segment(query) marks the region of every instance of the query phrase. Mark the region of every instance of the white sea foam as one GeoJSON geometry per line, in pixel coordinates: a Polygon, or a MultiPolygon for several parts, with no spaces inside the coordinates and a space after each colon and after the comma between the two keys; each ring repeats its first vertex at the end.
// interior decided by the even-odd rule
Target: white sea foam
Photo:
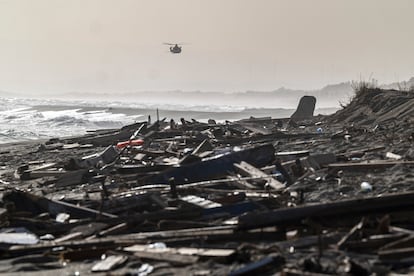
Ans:
{"type": "MultiPolygon", "coordinates": [[[[124,125],[132,123],[142,116],[138,115],[130,116],[119,113],[111,113],[108,109],[92,110],[85,111],[81,108],[57,109],[62,103],[58,101],[42,101],[36,100],[32,101],[25,99],[0,99],[0,143],[4,143],[46,138],[70,136],[83,134],[90,130],[109,128],[118,128],[124,125]],[[35,108],[39,105],[43,105],[41,109],[35,108]]],[[[65,104],[69,104],[72,106],[79,104],[75,102],[65,102],[65,104]]]]}

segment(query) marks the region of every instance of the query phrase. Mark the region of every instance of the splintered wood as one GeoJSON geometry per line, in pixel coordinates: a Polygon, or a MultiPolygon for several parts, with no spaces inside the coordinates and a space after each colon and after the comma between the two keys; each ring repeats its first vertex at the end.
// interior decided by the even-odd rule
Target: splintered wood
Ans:
{"type": "Polygon", "coordinates": [[[395,275],[414,273],[412,262],[414,255],[414,195],[412,191],[414,159],[412,152],[412,121],[403,120],[397,125],[376,122],[374,126],[366,125],[334,123],[348,118],[366,120],[358,112],[349,117],[343,111],[331,117],[312,117],[302,120],[254,118],[222,123],[211,120],[207,123],[182,118],[179,123],[164,119],[153,122],[139,122],[116,129],[96,131],[81,137],[52,139],[40,145],[35,144],[5,145],[0,154],[2,168],[0,176],[0,238],[1,246],[0,273],[19,274],[26,272],[86,275],[91,273],[121,275],[395,275]]]}

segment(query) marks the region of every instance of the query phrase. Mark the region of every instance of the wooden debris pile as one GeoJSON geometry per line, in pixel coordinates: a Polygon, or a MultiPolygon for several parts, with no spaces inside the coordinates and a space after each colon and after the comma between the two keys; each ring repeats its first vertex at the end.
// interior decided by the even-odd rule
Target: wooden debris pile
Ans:
{"type": "Polygon", "coordinates": [[[292,126],[284,119],[254,118],[218,124],[212,120],[206,123],[182,119],[179,123],[162,120],[154,123],[140,122],[120,129],[94,132],[82,137],[50,140],[40,145],[9,145],[0,152],[0,161],[4,169],[1,175],[0,241],[1,247],[0,273],[37,273],[42,275],[59,272],[74,275],[101,273],[124,275],[267,275],[279,272],[283,275],[363,275],[413,272],[414,249],[414,192],[412,188],[414,162],[408,150],[414,145],[408,129],[388,136],[380,129],[370,126],[351,126],[328,124],[319,116],[292,126]]]}

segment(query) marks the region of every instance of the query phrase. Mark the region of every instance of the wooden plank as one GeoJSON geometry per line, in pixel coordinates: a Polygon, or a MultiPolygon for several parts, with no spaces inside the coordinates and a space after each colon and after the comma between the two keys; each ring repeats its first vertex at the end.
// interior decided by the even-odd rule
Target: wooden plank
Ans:
{"type": "Polygon", "coordinates": [[[245,143],[256,143],[263,142],[261,143],[268,142],[272,142],[278,139],[290,139],[299,138],[304,139],[311,138],[316,136],[320,136],[322,134],[314,133],[298,133],[294,134],[282,133],[271,133],[273,134],[263,135],[258,135],[250,137],[235,138],[227,139],[218,139],[218,142],[222,144],[239,145],[245,143]]]}
{"type": "Polygon", "coordinates": [[[309,272],[296,269],[284,268],[281,273],[282,276],[326,276],[331,275],[333,274],[328,274],[309,272]]]}
{"type": "Polygon", "coordinates": [[[91,271],[94,272],[104,272],[109,271],[125,263],[128,259],[128,257],[127,256],[119,255],[111,255],[113,256],[109,256],[103,260],[102,260],[98,262],[92,267],[91,271]]]}
{"type": "Polygon", "coordinates": [[[70,144],[64,144],[62,148],[63,149],[75,149],[80,147],[80,144],[78,143],[74,143],[70,144]]]}
{"type": "Polygon", "coordinates": [[[197,256],[183,255],[173,253],[165,252],[155,252],[139,251],[137,252],[133,252],[134,256],[144,259],[148,259],[150,260],[167,262],[175,264],[184,265],[193,264],[197,262],[199,258],[197,256]]]}
{"type": "Polygon", "coordinates": [[[8,253],[14,256],[21,255],[25,255],[37,252],[42,252],[57,247],[63,247],[68,249],[68,253],[73,252],[75,256],[71,256],[76,258],[76,252],[82,253],[96,249],[105,249],[102,253],[97,253],[97,257],[104,252],[116,248],[137,245],[140,239],[143,243],[147,239],[153,239],[159,242],[161,238],[170,241],[194,240],[199,241],[201,236],[207,236],[213,240],[218,240],[228,242],[229,240],[240,241],[239,239],[256,241],[262,239],[266,239],[267,240],[276,238],[281,239],[284,237],[273,231],[268,232],[260,230],[261,231],[245,232],[233,232],[234,226],[220,226],[218,227],[209,227],[193,229],[187,229],[168,231],[128,234],[120,236],[116,236],[86,240],[69,241],[58,243],[52,241],[38,244],[28,245],[14,245],[8,248],[8,253]]]}
{"type": "Polygon", "coordinates": [[[263,178],[272,189],[277,190],[281,190],[285,188],[285,185],[280,182],[264,172],[250,164],[244,161],[243,161],[239,164],[234,164],[235,168],[241,173],[245,176],[255,177],[259,177],[263,178]]]}
{"type": "Polygon", "coordinates": [[[236,253],[236,250],[232,249],[227,249],[207,248],[192,248],[186,247],[188,248],[178,248],[176,249],[177,253],[184,255],[194,255],[204,257],[229,257],[236,253]]]}
{"type": "Polygon", "coordinates": [[[310,151],[308,150],[303,150],[299,151],[294,151],[280,152],[276,152],[275,155],[277,157],[289,157],[298,158],[302,157],[309,156],[310,151]]]}
{"type": "Polygon", "coordinates": [[[414,256],[414,247],[408,247],[406,248],[402,248],[392,249],[382,250],[378,251],[378,255],[381,261],[382,260],[400,260],[406,258],[408,258],[414,256]]]}
{"type": "Polygon", "coordinates": [[[277,198],[278,196],[268,192],[270,191],[259,190],[249,191],[251,190],[230,189],[215,189],[211,188],[195,187],[189,188],[191,187],[187,188],[188,192],[191,192],[214,193],[218,195],[223,194],[236,193],[245,194],[246,199],[247,198],[277,198]]]}
{"type": "Polygon", "coordinates": [[[337,248],[341,250],[344,250],[342,249],[346,248],[346,244],[350,239],[354,238],[357,233],[360,232],[363,227],[365,223],[364,220],[362,220],[349,231],[337,244],[337,248]]]}
{"type": "Polygon", "coordinates": [[[245,201],[247,202],[241,202],[230,205],[226,205],[219,207],[205,209],[202,211],[203,217],[204,218],[214,218],[223,217],[236,216],[240,215],[244,213],[251,212],[255,210],[261,208],[259,207],[261,206],[254,202],[245,201]]]}
{"type": "Polygon", "coordinates": [[[125,247],[124,250],[130,252],[142,252],[165,253],[169,253],[183,255],[191,255],[205,257],[229,257],[236,253],[236,250],[232,249],[205,248],[180,247],[176,248],[171,247],[159,248],[152,248],[147,245],[132,245],[134,246],[125,247]]]}
{"type": "Polygon", "coordinates": [[[406,237],[404,237],[396,241],[388,243],[388,244],[383,246],[380,250],[385,251],[383,250],[400,249],[406,247],[414,247],[414,236],[412,233],[410,236],[406,237]]]}
{"type": "Polygon", "coordinates": [[[121,244],[117,242],[113,239],[107,239],[82,240],[76,241],[67,241],[58,243],[54,242],[47,242],[31,245],[16,245],[12,246],[7,250],[11,253],[16,254],[28,254],[34,252],[39,252],[59,246],[72,249],[77,249],[96,248],[100,247],[101,248],[105,247],[106,248],[112,248],[114,249],[121,244]]]}
{"type": "MultiPolygon", "coordinates": [[[[101,237],[107,236],[110,235],[118,234],[118,233],[123,231],[129,228],[127,223],[121,223],[114,226],[104,230],[100,231],[98,236],[101,237]]],[[[89,238],[91,239],[96,237],[94,236],[93,236],[89,238]]]]}
{"type": "Polygon", "coordinates": [[[235,226],[230,225],[228,226],[216,226],[199,228],[195,228],[176,230],[172,230],[151,232],[147,232],[135,233],[123,235],[122,239],[133,240],[141,240],[157,238],[158,239],[162,238],[185,237],[192,237],[209,236],[230,234],[234,233],[235,226]]]}
{"type": "Polygon", "coordinates": [[[83,233],[81,232],[73,232],[75,233],[70,233],[54,240],[55,243],[60,243],[65,242],[71,240],[75,240],[83,237],[83,233]]]}
{"type": "MultiPolygon", "coordinates": [[[[183,189],[183,190],[187,189],[191,189],[196,187],[200,188],[202,187],[215,186],[219,184],[230,184],[234,182],[244,181],[257,180],[262,180],[263,178],[267,178],[272,175],[265,175],[267,176],[253,177],[249,177],[233,178],[235,177],[224,179],[220,179],[203,181],[186,184],[184,184],[177,186],[177,190],[183,189]]],[[[264,190],[263,186],[262,188],[254,186],[255,190],[260,189],[264,192],[264,190]]],[[[157,185],[148,185],[148,187],[161,187],[163,186],[157,185]]],[[[166,187],[165,184],[163,187],[166,187]]],[[[168,190],[168,188],[166,189],[163,190],[168,190]]],[[[266,191],[267,193],[270,191],[266,191]]]]}
{"type": "Polygon", "coordinates": [[[209,208],[221,207],[221,204],[193,195],[187,195],[189,196],[180,197],[180,200],[188,203],[191,204],[195,205],[204,209],[209,208]]]}
{"type": "Polygon", "coordinates": [[[50,214],[55,215],[59,213],[64,212],[71,214],[71,217],[78,218],[89,218],[104,217],[115,218],[118,216],[105,212],[100,212],[96,210],[85,207],[79,206],[65,202],[61,201],[51,200],[46,199],[45,201],[44,199],[44,206],[48,208],[47,209],[50,214]]]}
{"type": "Polygon", "coordinates": [[[21,180],[27,180],[39,178],[44,177],[59,177],[63,176],[66,172],[64,171],[60,171],[54,170],[56,171],[50,170],[45,170],[43,171],[38,170],[34,171],[26,171],[21,174],[20,177],[21,180]]]}
{"type": "Polygon", "coordinates": [[[33,172],[31,171],[42,171],[56,166],[58,164],[54,162],[50,162],[52,163],[47,163],[39,166],[37,167],[31,168],[27,171],[33,172]]]}
{"type": "Polygon", "coordinates": [[[363,156],[365,153],[370,152],[386,149],[385,148],[384,146],[376,146],[376,147],[360,149],[361,150],[356,150],[350,151],[343,153],[339,153],[338,152],[337,157],[342,157],[342,158],[346,157],[349,158],[355,156],[363,156]]]}
{"type": "Polygon", "coordinates": [[[36,167],[30,168],[28,164],[21,166],[17,169],[17,174],[19,175],[20,179],[25,180],[37,178],[45,176],[52,176],[61,175],[62,173],[56,170],[55,171],[51,171],[47,170],[57,165],[58,164],[53,162],[51,163],[47,163],[36,167]]]}
{"type": "MultiPolygon", "coordinates": [[[[389,226],[389,231],[393,233],[404,233],[410,235],[414,235],[414,230],[404,228],[395,226],[389,226]]],[[[410,217],[412,217],[411,215],[410,217]]]]}
{"type": "Polygon", "coordinates": [[[377,252],[380,247],[394,242],[395,241],[399,241],[403,238],[407,236],[407,234],[401,233],[395,233],[397,234],[393,234],[373,235],[368,237],[361,240],[348,241],[346,244],[346,249],[350,251],[365,252],[377,252]]]}
{"type": "Polygon", "coordinates": [[[410,166],[414,165],[414,161],[392,161],[374,160],[370,160],[370,162],[350,163],[343,163],[329,164],[327,167],[331,169],[352,170],[365,170],[382,169],[390,167],[397,165],[405,165],[410,166]]]}
{"type": "Polygon", "coordinates": [[[304,218],[323,218],[330,217],[353,216],[361,217],[367,214],[377,213],[379,214],[397,212],[403,210],[405,211],[414,209],[414,192],[405,193],[386,195],[358,199],[354,199],[334,202],[302,206],[290,208],[284,208],[272,211],[252,214],[247,214],[239,217],[239,229],[252,229],[261,227],[272,226],[287,224],[298,225],[304,218]]]}
{"type": "Polygon", "coordinates": [[[213,150],[213,146],[211,144],[208,139],[206,139],[196,147],[192,153],[192,154],[197,155],[199,156],[201,153],[206,152],[213,150]]]}

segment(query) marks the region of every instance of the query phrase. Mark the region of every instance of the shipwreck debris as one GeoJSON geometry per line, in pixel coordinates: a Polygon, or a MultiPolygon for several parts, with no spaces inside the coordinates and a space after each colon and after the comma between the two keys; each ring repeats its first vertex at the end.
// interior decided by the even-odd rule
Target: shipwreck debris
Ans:
{"type": "Polygon", "coordinates": [[[393,106],[377,106],[373,98],[379,101],[390,98],[375,89],[370,95],[362,94],[343,110],[331,116],[313,116],[315,101],[312,97],[303,97],[291,121],[301,122],[283,130],[289,119],[261,117],[221,123],[211,119],[206,123],[182,118],[178,123],[165,119],[135,123],[118,129],[95,131],[81,137],[53,139],[39,146],[31,144],[12,145],[1,150],[2,161],[8,169],[1,174],[0,188],[0,273],[17,273],[43,271],[66,274],[75,271],[81,274],[95,273],[156,275],[246,275],[257,274],[306,275],[358,275],[411,273],[414,253],[414,196],[411,185],[414,180],[412,172],[414,165],[410,152],[412,145],[412,107],[403,102],[412,102],[413,95],[391,91],[393,106]],[[375,114],[376,118],[360,114],[360,106],[369,114],[375,114]],[[371,183],[372,189],[360,189],[363,182],[371,183]],[[16,151],[22,151],[19,158],[15,158],[16,151]],[[401,125],[393,123],[403,117],[401,125]]]}

